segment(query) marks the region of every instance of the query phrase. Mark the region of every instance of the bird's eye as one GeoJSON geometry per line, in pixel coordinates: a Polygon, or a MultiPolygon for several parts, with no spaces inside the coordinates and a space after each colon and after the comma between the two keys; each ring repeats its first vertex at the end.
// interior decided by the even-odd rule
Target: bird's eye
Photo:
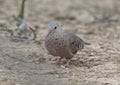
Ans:
{"type": "Polygon", "coordinates": [[[54,29],[57,29],[57,27],[54,27],[54,29]]]}

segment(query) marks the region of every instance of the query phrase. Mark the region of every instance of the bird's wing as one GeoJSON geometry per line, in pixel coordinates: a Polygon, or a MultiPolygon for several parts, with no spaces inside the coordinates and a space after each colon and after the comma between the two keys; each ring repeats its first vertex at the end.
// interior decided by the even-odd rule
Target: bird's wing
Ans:
{"type": "Polygon", "coordinates": [[[68,42],[69,46],[68,44],[69,48],[73,54],[78,53],[76,52],[80,49],[83,49],[85,44],[85,42],[77,36],[72,33],[71,33],[67,31],[66,30],[66,34],[69,44],[68,42]]]}

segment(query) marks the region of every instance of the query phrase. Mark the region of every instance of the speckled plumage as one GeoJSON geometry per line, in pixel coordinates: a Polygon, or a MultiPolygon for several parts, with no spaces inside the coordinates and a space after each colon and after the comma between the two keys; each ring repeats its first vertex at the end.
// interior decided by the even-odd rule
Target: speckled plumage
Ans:
{"type": "Polygon", "coordinates": [[[51,55],[56,56],[65,57],[66,59],[70,59],[72,58],[74,54],[76,54],[79,49],[83,49],[85,44],[89,44],[90,43],[86,43],[81,39],[77,36],[72,33],[68,32],[63,30],[61,26],[60,26],[58,22],[54,21],[50,22],[49,21],[48,28],[48,32],[45,38],[45,44],[46,48],[49,52],[51,55]]]}

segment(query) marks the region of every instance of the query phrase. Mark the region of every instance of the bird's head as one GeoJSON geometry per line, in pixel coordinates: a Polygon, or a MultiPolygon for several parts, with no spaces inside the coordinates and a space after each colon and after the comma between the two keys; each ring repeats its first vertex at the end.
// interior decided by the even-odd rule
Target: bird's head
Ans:
{"type": "Polygon", "coordinates": [[[58,32],[56,31],[62,31],[62,27],[60,25],[57,21],[50,21],[48,24],[48,32],[52,31],[56,32],[54,31],[58,32]]]}

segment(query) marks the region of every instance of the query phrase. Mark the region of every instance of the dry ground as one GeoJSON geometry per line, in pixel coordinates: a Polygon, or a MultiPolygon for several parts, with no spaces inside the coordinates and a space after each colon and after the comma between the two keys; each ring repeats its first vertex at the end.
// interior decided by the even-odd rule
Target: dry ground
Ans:
{"type": "MultiPolygon", "coordinates": [[[[16,42],[11,40],[7,31],[3,31],[4,27],[0,27],[0,85],[120,85],[120,22],[110,22],[106,21],[102,22],[96,21],[93,16],[100,15],[114,18],[115,17],[119,17],[120,10],[119,9],[120,4],[119,0],[27,0],[26,5],[26,9],[25,17],[29,26],[35,27],[36,25],[39,26],[39,30],[37,34],[37,40],[40,40],[40,44],[36,44],[35,42],[30,41],[26,41],[16,42]],[[48,54],[44,46],[44,37],[47,30],[47,23],[53,20],[57,20],[63,25],[64,29],[71,31],[79,36],[83,39],[91,43],[91,46],[86,46],[84,50],[78,52],[72,60],[70,69],[64,69],[59,66],[51,64],[51,61],[54,57],[48,54]]],[[[15,29],[15,23],[12,16],[18,14],[19,5],[17,0],[0,0],[0,23],[4,23],[8,25],[10,29],[15,29]]],[[[19,2],[22,0],[18,0],[19,2]]],[[[102,17],[97,17],[100,18],[102,17]]]]}

